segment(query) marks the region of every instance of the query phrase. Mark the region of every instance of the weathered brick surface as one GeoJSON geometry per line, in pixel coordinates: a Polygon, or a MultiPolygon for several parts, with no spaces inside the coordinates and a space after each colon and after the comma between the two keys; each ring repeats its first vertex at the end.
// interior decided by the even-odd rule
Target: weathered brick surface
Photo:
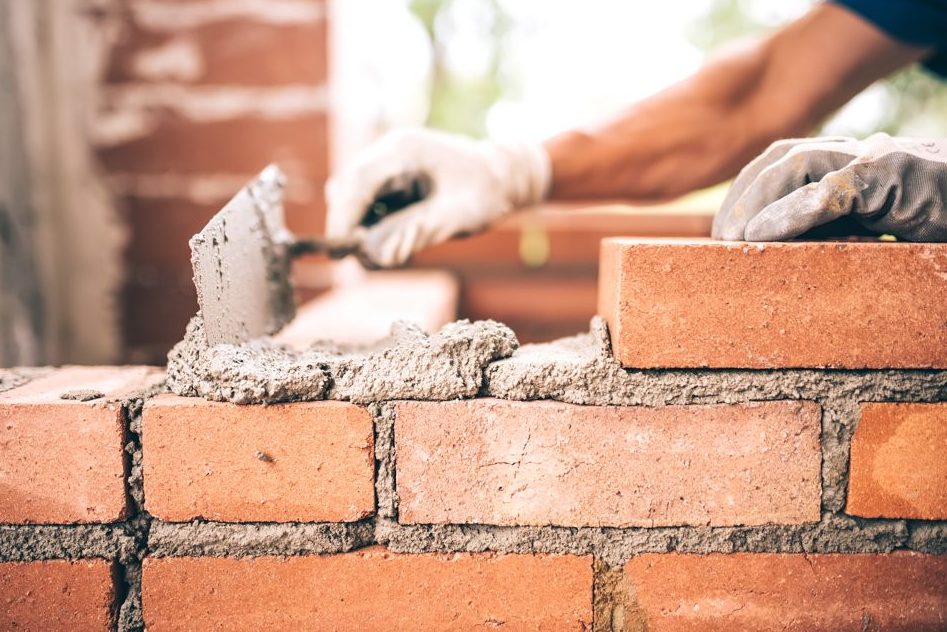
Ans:
{"type": "Polygon", "coordinates": [[[374,548],[349,554],[281,558],[222,559],[216,558],[165,558],[145,560],[142,588],[144,619],[150,631],[206,629],[429,630],[503,629],[586,630],[591,624],[592,561],[588,557],[472,554],[396,555],[374,548]]]}
{"type": "Polygon", "coordinates": [[[90,560],[74,561],[57,560],[23,563],[0,563],[0,630],[73,631],[111,630],[115,605],[115,590],[113,582],[112,564],[104,560],[90,560]]]}
{"type": "Polygon", "coordinates": [[[865,517],[947,519],[947,410],[947,403],[931,404],[905,403],[867,403],[862,405],[860,420],[852,440],[847,513],[865,517]]]}
{"type": "Polygon", "coordinates": [[[947,624],[947,557],[904,553],[877,555],[745,554],[697,555],[651,554],[634,557],[625,567],[626,603],[624,613],[627,629],[652,632],[673,631],[677,632],[723,630],[759,631],[772,630],[806,631],[944,630],[947,624]]]}
{"type": "Polygon", "coordinates": [[[159,174],[224,173],[231,174],[253,174],[272,161],[278,163],[293,177],[318,182],[324,181],[328,169],[326,147],[327,124],[324,113],[303,114],[293,117],[270,119],[249,116],[207,121],[195,121],[169,113],[157,113],[153,126],[146,135],[136,136],[100,149],[98,153],[106,168],[114,173],[159,174]]]}
{"type": "Polygon", "coordinates": [[[112,51],[107,78],[110,82],[177,81],[207,85],[240,85],[265,86],[291,84],[320,84],[326,81],[326,20],[318,20],[279,24],[244,18],[228,18],[171,31],[150,29],[146,26],[127,23],[112,51]]]}
{"type": "Polygon", "coordinates": [[[474,523],[508,525],[625,526],[706,525],[745,525],[818,521],[820,508],[820,406],[811,402],[790,401],[711,406],[676,406],[659,408],[578,406],[553,402],[520,402],[482,399],[450,402],[398,402],[396,419],[397,481],[402,523],[474,523]]]}
{"type": "Polygon", "coordinates": [[[372,423],[366,408],[339,402],[316,402],[266,406],[239,406],[165,394],[146,403],[142,423],[143,461],[146,508],[156,517],[171,521],[184,521],[199,517],[223,521],[356,521],[374,512],[372,423]]]}
{"type": "Polygon", "coordinates": [[[767,368],[790,367],[899,368],[947,367],[947,273],[947,244],[801,242],[756,244],[725,242],[612,238],[603,241],[600,260],[599,313],[609,321],[614,355],[626,367],[732,367],[767,368]]]}
{"type": "Polygon", "coordinates": [[[120,401],[163,379],[160,371],[146,367],[68,367],[54,371],[25,385],[0,394],[0,523],[52,523],[107,522],[121,519],[126,513],[126,496],[124,480],[124,425],[120,401]],[[81,391],[94,392],[102,396],[86,402],[61,398],[62,394],[81,391]]]}

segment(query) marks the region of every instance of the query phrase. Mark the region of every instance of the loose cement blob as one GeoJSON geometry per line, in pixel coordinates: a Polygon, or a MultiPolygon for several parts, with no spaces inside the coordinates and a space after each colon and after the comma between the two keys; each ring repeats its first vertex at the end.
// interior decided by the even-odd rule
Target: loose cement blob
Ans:
{"type": "Polygon", "coordinates": [[[485,368],[493,361],[511,356],[519,345],[510,328],[494,321],[458,321],[446,325],[431,336],[413,323],[396,322],[389,337],[369,347],[342,347],[332,342],[318,342],[304,350],[296,350],[265,337],[238,344],[208,344],[200,313],[189,324],[184,339],[173,348],[169,355],[167,384],[175,394],[243,404],[332,399],[366,403],[394,399],[448,400],[476,396],[483,384],[485,368]]]}

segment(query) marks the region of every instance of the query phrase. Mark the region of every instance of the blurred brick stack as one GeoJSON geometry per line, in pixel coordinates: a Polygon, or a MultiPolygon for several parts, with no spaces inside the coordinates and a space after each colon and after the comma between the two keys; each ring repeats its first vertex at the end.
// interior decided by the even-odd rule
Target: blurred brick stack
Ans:
{"type": "MultiPolygon", "coordinates": [[[[269,162],[278,162],[289,175],[287,218],[290,229],[301,234],[321,233],[325,213],[322,191],[328,171],[327,0],[111,0],[102,31],[111,44],[95,129],[97,153],[129,226],[130,240],[126,250],[127,279],[122,298],[125,361],[163,364],[166,352],[181,336],[196,307],[187,241],[249,179],[269,162]]],[[[710,219],[706,214],[627,213],[623,212],[565,213],[546,210],[516,218],[483,235],[437,247],[416,258],[415,267],[447,269],[461,280],[460,317],[497,319],[508,323],[524,342],[546,340],[584,330],[595,310],[598,240],[607,235],[707,235],[710,219]]],[[[328,275],[317,262],[296,275],[301,296],[308,298],[318,292],[328,275]]],[[[340,65],[344,72],[361,73],[360,67],[340,65]]]]}
{"type": "Polygon", "coordinates": [[[123,298],[124,340],[128,360],[161,363],[167,348],[183,334],[184,326],[196,309],[187,242],[242,184],[269,162],[276,161],[288,172],[287,219],[291,230],[307,233],[320,231],[323,224],[322,186],[327,174],[326,50],[327,26],[324,0],[122,0],[116,13],[109,12],[106,31],[112,40],[96,128],[96,149],[128,221],[131,237],[127,249],[128,276],[123,298]]]}

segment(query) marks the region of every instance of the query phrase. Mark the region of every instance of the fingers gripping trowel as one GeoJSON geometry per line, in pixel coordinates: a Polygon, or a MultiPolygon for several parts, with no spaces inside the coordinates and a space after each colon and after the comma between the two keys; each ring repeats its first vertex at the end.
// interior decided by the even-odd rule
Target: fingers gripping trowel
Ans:
{"type": "MultiPolygon", "coordinates": [[[[360,253],[357,241],[339,241],[315,238],[296,239],[285,226],[282,200],[285,177],[278,167],[270,165],[230,200],[189,243],[195,284],[206,337],[209,344],[238,343],[276,332],[294,317],[295,311],[290,275],[291,262],[294,257],[309,253],[325,253],[334,258],[360,253]]],[[[361,224],[367,227],[422,198],[424,194],[416,186],[406,190],[387,192],[378,196],[366,212],[361,224]]]]}

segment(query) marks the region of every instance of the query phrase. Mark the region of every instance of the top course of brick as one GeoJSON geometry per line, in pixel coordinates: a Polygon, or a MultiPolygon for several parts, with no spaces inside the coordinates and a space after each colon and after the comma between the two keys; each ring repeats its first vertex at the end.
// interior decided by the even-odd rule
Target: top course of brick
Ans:
{"type": "Polygon", "coordinates": [[[757,243],[611,238],[601,242],[598,312],[608,321],[615,358],[627,368],[947,368],[947,244],[860,242],[817,242],[757,243]]]}

